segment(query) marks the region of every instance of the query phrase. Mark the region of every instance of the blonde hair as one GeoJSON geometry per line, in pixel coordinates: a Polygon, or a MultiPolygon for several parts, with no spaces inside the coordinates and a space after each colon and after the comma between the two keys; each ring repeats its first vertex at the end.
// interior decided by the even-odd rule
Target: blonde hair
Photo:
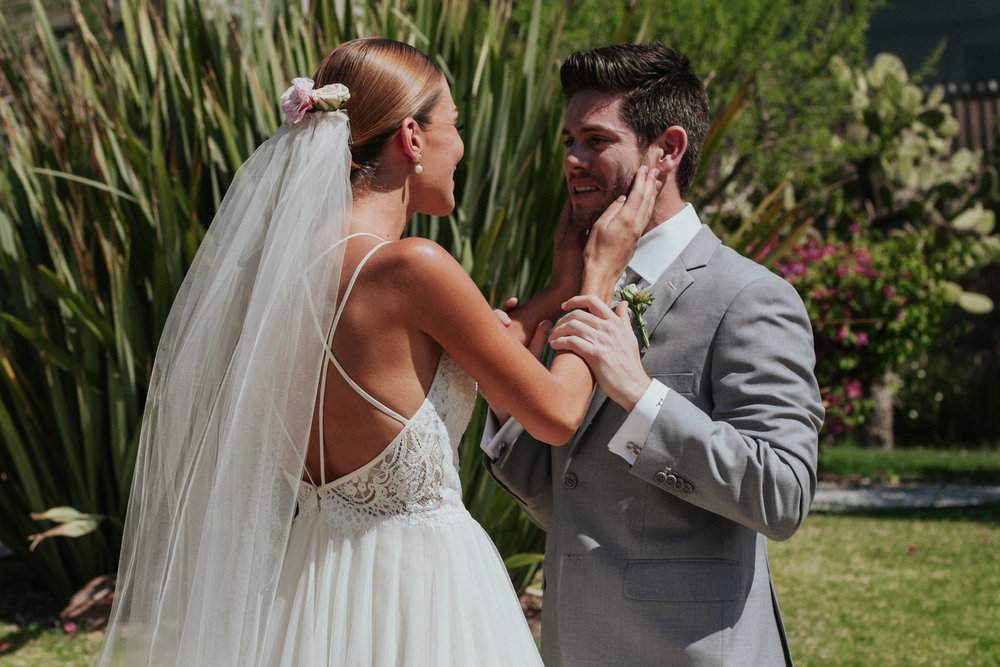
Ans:
{"type": "Polygon", "coordinates": [[[353,186],[364,186],[378,167],[381,156],[405,118],[410,117],[425,126],[440,96],[444,75],[422,52],[404,43],[382,38],[364,38],[345,42],[328,54],[313,77],[317,88],[332,83],[342,83],[350,89],[351,98],[344,107],[350,119],[352,161],[351,180],[353,186]]]}

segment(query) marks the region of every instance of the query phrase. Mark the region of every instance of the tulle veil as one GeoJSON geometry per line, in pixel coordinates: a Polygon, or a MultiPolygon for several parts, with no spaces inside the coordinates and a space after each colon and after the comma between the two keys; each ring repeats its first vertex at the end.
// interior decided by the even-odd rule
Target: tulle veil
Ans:
{"type": "Polygon", "coordinates": [[[344,112],[307,113],[299,123],[284,125],[240,167],[180,289],[163,330],[151,376],[124,533],[116,596],[98,665],[257,665],[269,621],[269,614],[295,508],[296,493],[309,437],[327,332],[333,319],[351,209],[349,122],[344,112]]]}

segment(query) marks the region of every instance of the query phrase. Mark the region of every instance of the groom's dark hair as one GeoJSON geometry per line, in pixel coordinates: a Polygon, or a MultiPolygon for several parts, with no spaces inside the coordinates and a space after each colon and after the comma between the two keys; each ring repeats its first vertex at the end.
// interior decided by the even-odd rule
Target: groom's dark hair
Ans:
{"type": "Polygon", "coordinates": [[[677,171],[677,181],[681,196],[686,197],[698,166],[702,146],[709,124],[709,102],[702,80],[693,71],[688,58],[675,48],[659,41],[639,44],[617,44],[571,54],[562,65],[560,75],[564,95],[567,101],[578,91],[585,90],[620,94],[622,99],[621,114],[623,120],[647,147],[669,127],[676,125],[684,128],[688,137],[688,145],[677,171]]]}

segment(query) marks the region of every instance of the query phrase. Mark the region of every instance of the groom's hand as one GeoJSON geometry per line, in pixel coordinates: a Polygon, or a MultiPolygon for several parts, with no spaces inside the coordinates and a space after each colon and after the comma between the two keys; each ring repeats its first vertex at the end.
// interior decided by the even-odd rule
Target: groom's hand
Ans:
{"type": "Polygon", "coordinates": [[[583,358],[593,372],[598,384],[610,398],[628,411],[632,409],[648,388],[651,381],[642,366],[637,339],[633,331],[628,312],[628,304],[622,301],[614,311],[594,295],[575,296],[563,304],[563,309],[571,312],[559,320],[549,336],[549,345],[555,350],[570,351],[583,358]]]}

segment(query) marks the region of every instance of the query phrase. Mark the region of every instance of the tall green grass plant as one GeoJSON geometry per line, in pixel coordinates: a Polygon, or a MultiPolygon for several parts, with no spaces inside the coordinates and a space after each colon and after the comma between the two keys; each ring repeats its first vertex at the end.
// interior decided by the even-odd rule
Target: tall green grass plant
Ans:
{"type": "MultiPolygon", "coordinates": [[[[124,0],[116,11],[86,12],[73,2],[74,28],[59,38],[36,0],[31,35],[0,24],[0,149],[8,158],[0,163],[0,438],[0,537],[63,599],[88,578],[115,569],[148,375],[160,331],[177,288],[238,165],[279,125],[277,98],[293,76],[310,74],[326,51],[351,37],[377,34],[409,42],[425,51],[447,74],[463,116],[468,120],[466,155],[456,179],[457,209],[449,218],[415,217],[409,231],[436,239],[452,251],[495,303],[504,295],[531,292],[547,278],[553,230],[559,216],[562,183],[558,129],[562,110],[557,81],[559,22],[541,22],[538,2],[527,24],[511,21],[509,3],[435,0],[371,3],[274,3],[262,9],[249,2],[233,13],[198,4],[124,0]],[[27,536],[50,527],[28,514],[63,505],[106,518],[94,532],[74,540],[48,539],[29,553],[27,536]]],[[[462,469],[469,507],[494,536],[505,557],[539,545],[538,534],[480,469],[474,435],[481,425],[481,408],[463,448],[462,469]]]]}

